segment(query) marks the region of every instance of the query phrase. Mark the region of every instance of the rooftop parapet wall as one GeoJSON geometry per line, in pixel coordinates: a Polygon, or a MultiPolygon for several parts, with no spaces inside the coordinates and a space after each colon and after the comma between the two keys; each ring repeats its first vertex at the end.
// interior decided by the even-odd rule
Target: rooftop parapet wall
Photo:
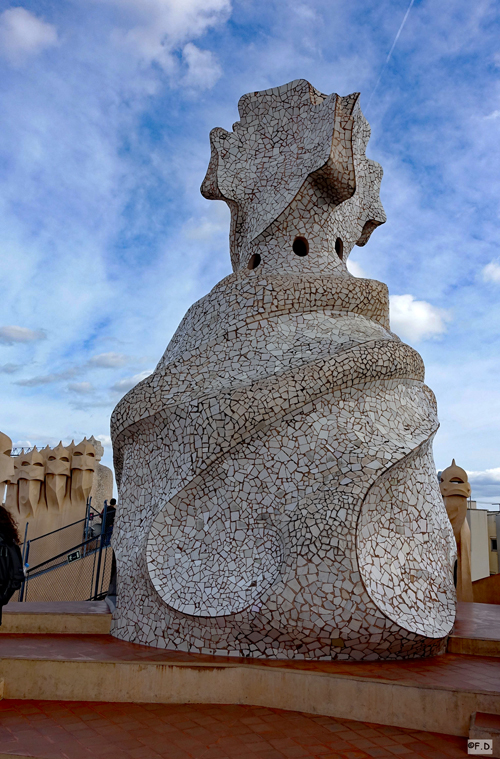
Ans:
{"type": "Polygon", "coordinates": [[[127,640],[184,651],[284,658],[374,659],[425,656],[442,651],[454,620],[454,537],[437,484],[431,446],[438,424],[434,395],[425,384],[421,357],[389,330],[387,287],[381,283],[352,277],[344,264],[354,244],[364,244],[385,217],[379,198],[382,169],[364,155],[370,131],[356,96],[321,95],[303,79],[275,89],[244,96],[233,132],[211,131],[212,158],[201,190],[206,197],[225,200],[231,209],[230,244],[234,271],[189,310],[153,374],[128,393],[113,411],[111,427],[121,503],[113,537],[120,583],[112,633],[127,640]]]}

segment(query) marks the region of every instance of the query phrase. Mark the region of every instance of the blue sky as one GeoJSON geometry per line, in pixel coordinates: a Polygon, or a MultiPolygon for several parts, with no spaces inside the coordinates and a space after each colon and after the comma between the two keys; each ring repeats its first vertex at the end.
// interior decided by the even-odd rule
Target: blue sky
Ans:
{"type": "Polygon", "coordinates": [[[306,3],[251,0],[31,0],[23,5],[0,3],[0,247],[2,263],[0,322],[1,429],[17,443],[47,444],[93,434],[108,443],[110,412],[123,393],[154,368],[187,308],[229,272],[228,211],[223,203],[205,201],[198,192],[209,158],[208,133],[213,126],[232,128],[240,95],[304,77],[325,93],[361,91],[361,104],[373,130],[367,153],[384,167],[381,196],[389,220],[350,258],[353,272],[381,280],[390,285],[393,330],[422,353],[427,369],[427,381],[437,395],[441,425],[435,444],[436,467],[445,468],[453,458],[471,473],[473,494],[479,501],[500,501],[500,182],[499,161],[500,103],[500,6],[492,0],[415,0],[409,9],[407,0],[312,0],[306,3]]]}

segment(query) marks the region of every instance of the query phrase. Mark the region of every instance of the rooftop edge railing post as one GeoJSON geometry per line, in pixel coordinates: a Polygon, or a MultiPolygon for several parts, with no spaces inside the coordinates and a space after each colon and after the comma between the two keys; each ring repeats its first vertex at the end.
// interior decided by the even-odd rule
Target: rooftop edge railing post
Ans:
{"type": "Polygon", "coordinates": [[[89,498],[87,498],[86,504],[86,508],[84,526],[83,538],[84,540],[88,537],[89,521],[90,508],[89,503],[89,498]]]}
{"type": "MultiPolygon", "coordinates": [[[[86,504],[86,511],[84,527],[84,532],[83,539],[86,540],[90,537],[90,524],[91,506],[92,496],[88,496],[86,504]]],[[[86,550],[85,553],[86,555],[86,550]]]]}
{"type": "Polygon", "coordinates": [[[102,514],[101,523],[101,529],[99,549],[98,560],[96,575],[95,586],[95,590],[94,597],[97,597],[98,593],[98,589],[101,566],[102,556],[102,551],[106,538],[106,525],[107,505],[107,500],[105,500],[102,514]]]}
{"type": "Polygon", "coordinates": [[[25,530],[25,543],[23,546],[23,555],[22,557],[23,569],[25,573],[25,577],[22,583],[19,593],[19,601],[22,602],[27,594],[27,588],[28,578],[26,574],[26,567],[28,566],[28,562],[30,545],[31,541],[26,542],[26,538],[28,523],[25,530]]]}
{"type": "Polygon", "coordinates": [[[27,537],[29,522],[26,522],[24,534],[23,544],[22,551],[22,558],[23,564],[24,566],[25,557],[27,542],[27,537]]]}

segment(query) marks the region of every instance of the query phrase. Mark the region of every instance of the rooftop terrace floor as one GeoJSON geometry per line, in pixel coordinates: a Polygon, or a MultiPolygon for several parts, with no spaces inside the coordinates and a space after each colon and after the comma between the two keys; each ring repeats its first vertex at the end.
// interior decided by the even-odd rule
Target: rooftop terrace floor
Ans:
{"type": "Polygon", "coordinates": [[[307,759],[314,757],[325,759],[379,759],[400,757],[404,759],[449,759],[466,756],[466,742],[465,738],[268,708],[236,705],[180,705],[9,700],[0,702],[0,752],[49,759],[189,759],[307,759]]]}

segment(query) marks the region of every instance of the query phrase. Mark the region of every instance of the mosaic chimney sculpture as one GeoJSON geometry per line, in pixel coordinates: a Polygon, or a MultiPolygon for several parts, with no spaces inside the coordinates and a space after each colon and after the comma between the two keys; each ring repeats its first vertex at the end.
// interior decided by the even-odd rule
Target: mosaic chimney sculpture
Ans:
{"type": "Polygon", "coordinates": [[[61,442],[53,449],[47,448],[46,455],[46,464],[45,483],[47,508],[57,511],[61,510],[67,503],[70,497],[70,490],[69,486],[71,475],[71,453],[69,449],[64,447],[61,442]]]}
{"type": "Polygon", "coordinates": [[[18,488],[19,510],[21,517],[27,516],[32,513],[35,514],[41,501],[43,501],[43,487],[45,472],[45,463],[43,455],[39,452],[35,446],[29,453],[22,453],[20,457],[20,465],[18,473],[18,488]]]}
{"type": "Polygon", "coordinates": [[[101,511],[105,500],[113,496],[113,475],[111,469],[99,463],[104,451],[100,442],[92,436],[89,441],[85,438],[77,445],[73,442],[64,447],[61,441],[54,449],[48,446],[39,452],[36,447],[11,458],[12,441],[0,431],[0,444],[5,448],[5,454],[0,453],[0,488],[6,484],[5,506],[12,514],[18,524],[20,533],[24,536],[27,522],[29,526],[28,538],[32,539],[84,518],[87,510],[87,497],[91,496],[93,509],[101,511]]]}
{"type": "Polygon", "coordinates": [[[5,489],[14,477],[14,465],[11,457],[12,443],[11,439],[6,435],[0,431],[0,504],[3,500],[5,489]]]}
{"type": "Polygon", "coordinates": [[[456,590],[458,601],[473,602],[473,594],[471,574],[471,532],[466,518],[467,510],[467,500],[471,494],[471,487],[468,481],[468,476],[464,469],[458,467],[453,459],[451,465],[441,472],[440,479],[440,488],[454,535],[457,547],[456,590]]]}
{"type": "Polygon", "coordinates": [[[240,119],[229,132],[217,127],[210,136],[212,154],[201,192],[206,198],[224,200],[231,210],[230,245],[233,272],[190,308],[153,374],[130,391],[114,409],[111,425],[120,502],[113,541],[118,565],[118,596],[112,634],[127,640],[181,651],[277,658],[346,659],[406,658],[435,654],[443,649],[455,615],[453,535],[437,482],[431,447],[438,425],[434,395],[425,385],[421,357],[389,331],[388,290],[381,282],[354,278],[345,265],[353,245],[364,245],[385,216],[379,197],[382,168],[364,155],[370,132],[357,96],[323,95],[302,79],[275,89],[247,94],[239,102],[240,119]]]}
{"type": "Polygon", "coordinates": [[[86,501],[91,492],[94,473],[96,467],[95,452],[94,446],[85,437],[83,441],[72,449],[71,466],[71,496],[72,500],[79,500],[86,501]]]}
{"type": "Polygon", "coordinates": [[[19,463],[16,459],[12,460],[14,471],[7,485],[5,493],[5,504],[6,508],[18,517],[19,513],[19,490],[18,485],[19,463]]]}

